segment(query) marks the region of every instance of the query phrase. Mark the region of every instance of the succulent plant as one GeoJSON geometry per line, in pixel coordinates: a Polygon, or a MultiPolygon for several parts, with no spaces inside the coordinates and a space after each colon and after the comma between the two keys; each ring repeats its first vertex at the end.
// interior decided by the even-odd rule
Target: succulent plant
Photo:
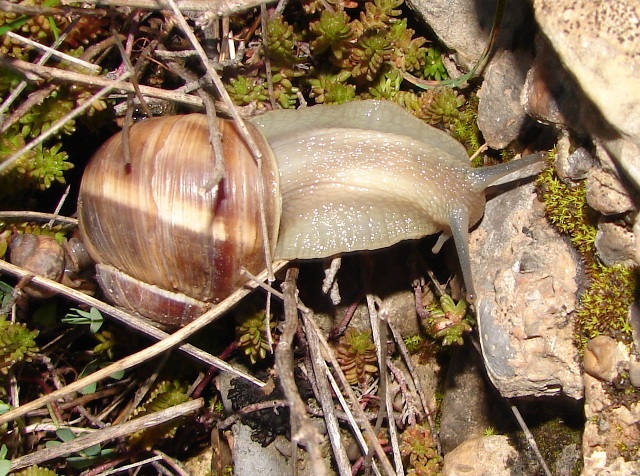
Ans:
{"type": "Polygon", "coordinates": [[[364,383],[367,375],[373,374],[378,371],[377,362],[376,349],[369,331],[361,331],[352,328],[348,330],[338,343],[337,352],[337,359],[347,379],[350,384],[364,383]]]}
{"type": "Polygon", "coordinates": [[[35,340],[39,332],[38,330],[29,330],[25,324],[15,322],[7,321],[6,316],[0,316],[0,372],[6,374],[12,366],[24,361],[31,361],[33,357],[39,350],[35,340]]]}

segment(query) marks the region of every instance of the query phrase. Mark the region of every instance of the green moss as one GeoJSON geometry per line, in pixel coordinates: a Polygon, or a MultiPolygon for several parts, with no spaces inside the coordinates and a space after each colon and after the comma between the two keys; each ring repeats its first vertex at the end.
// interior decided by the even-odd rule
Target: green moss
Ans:
{"type": "Polygon", "coordinates": [[[590,258],[593,254],[595,247],[595,240],[597,229],[594,211],[589,208],[586,202],[586,187],[585,182],[580,182],[574,186],[570,186],[562,182],[555,173],[553,166],[555,159],[555,154],[550,154],[548,165],[538,178],[537,183],[545,206],[548,219],[560,232],[566,234],[579,252],[584,256],[590,258]]]}
{"type": "Polygon", "coordinates": [[[606,334],[617,340],[629,343],[632,341],[632,330],[628,320],[629,309],[634,301],[638,282],[638,273],[636,269],[619,265],[608,267],[596,262],[590,266],[589,272],[590,280],[589,286],[582,296],[581,301],[581,307],[577,314],[579,344],[582,349],[588,340],[601,334],[606,334]]]}

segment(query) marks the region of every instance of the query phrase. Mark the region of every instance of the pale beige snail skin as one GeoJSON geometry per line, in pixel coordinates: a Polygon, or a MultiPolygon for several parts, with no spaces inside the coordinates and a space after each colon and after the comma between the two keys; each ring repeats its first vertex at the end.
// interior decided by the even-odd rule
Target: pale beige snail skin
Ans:
{"type": "MultiPolygon", "coordinates": [[[[263,170],[267,193],[267,218],[274,259],[313,259],[333,256],[342,253],[385,248],[401,241],[443,232],[433,251],[437,252],[448,237],[454,237],[468,294],[474,295],[468,248],[468,229],[483,216],[486,188],[502,176],[542,159],[538,156],[490,167],[471,169],[465,148],[446,133],[431,127],[391,102],[359,101],[336,106],[315,106],[304,109],[273,111],[251,120],[248,125],[265,158],[263,170]]],[[[133,126],[130,132],[131,165],[124,165],[121,133],[113,137],[95,154],[83,177],[78,208],[81,234],[88,250],[97,263],[100,286],[112,301],[164,324],[183,325],[247,281],[239,272],[241,266],[255,273],[264,268],[257,193],[257,167],[231,121],[219,120],[223,139],[226,175],[218,188],[213,187],[214,161],[205,118],[202,114],[150,119],[133,126]]]]}

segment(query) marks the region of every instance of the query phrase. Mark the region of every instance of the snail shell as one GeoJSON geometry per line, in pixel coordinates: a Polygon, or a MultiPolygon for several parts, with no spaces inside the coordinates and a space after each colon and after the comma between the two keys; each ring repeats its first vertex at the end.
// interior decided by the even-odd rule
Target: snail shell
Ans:
{"type": "MultiPolygon", "coordinates": [[[[115,135],[98,150],[85,171],[81,185],[78,209],[81,235],[89,253],[97,263],[97,274],[100,285],[113,302],[166,324],[179,325],[191,320],[207,308],[207,303],[217,303],[245,281],[238,273],[241,266],[256,274],[264,268],[263,240],[260,229],[258,200],[255,193],[259,169],[231,121],[219,122],[223,140],[226,175],[217,188],[214,175],[214,159],[205,115],[194,114],[147,120],[132,126],[130,136],[131,164],[125,167],[121,134],[115,135]]],[[[262,137],[256,134],[255,139],[265,151],[264,169],[268,202],[265,206],[273,244],[278,231],[280,203],[276,165],[262,137]]]]}
{"type": "MultiPolygon", "coordinates": [[[[448,237],[454,236],[468,292],[473,293],[467,246],[469,226],[481,219],[485,202],[484,189],[503,175],[535,161],[540,157],[481,169],[471,169],[465,148],[446,133],[431,127],[391,102],[361,101],[335,106],[316,106],[299,110],[274,111],[252,120],[248,125],[265,158],[263,170],[267,193],[267,221],[275,259],[314,259],[346,252],[384,248],[403,240],[419,238],[442,231],[435,252],[448,237]]],[[[260,232],[257,186],[258,168],[231,121],[219,120],[223,141],[226,177],[214,188],[214,159],[204,115],[193,115],[146,120],[130,129],[131,166],[124,166],[121,133],[113,137],[95,154],[84,175],[79,202],[80,231],[90,254],[97,263],[100,284],[114,302],[168,325],[184,324],[229,294],[245,280],[238,274],[241,266],[255,273],[264,268],[263,239],[260,232]]]]}
{"type": "MultiPolygon", "coordinates": [[[[38,275],[57,281],[61,280],[65,270],[65,253],[63,247],[54,237],[45,235],[36,235],[28,233],[24,234],[16,234],[11,238],[10,247],[10,262],[17,266],[21,267],[38,275]]],[[[50,297],[56,293],[33,284],[29,284],[23,288],[27,294],[35,298],[45,298],[50,297]]]]}

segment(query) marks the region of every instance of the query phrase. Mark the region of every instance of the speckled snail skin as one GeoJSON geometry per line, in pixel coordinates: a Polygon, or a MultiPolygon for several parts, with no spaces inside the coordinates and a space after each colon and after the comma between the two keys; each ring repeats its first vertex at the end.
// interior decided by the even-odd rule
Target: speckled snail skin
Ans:
{"type": "MultiPolygon", "coordinates": [[[[315,106],[304,109],[272,111],[247,123],[264,156],[263,172],[267,193],[267,221],[275,259],[306,259],[321,258],[352,251],[379,249],[406,240],[443,232],[433,251],[437,252],[448,237],[454,237],[468,293],[473,294],[468,248],[468,228],[482,218],[485,201],[484,190],[502,176],[541,159],[537,157],[479,169],[471,169],[465,148],[447,134],[427,125],[391,102],[361,101],[335,106],[315,106]]],[[[265,268],[256,185],[258,172],[254,161],[231,121],[219,120],[223,141],[226,175],[215,194],[213,158],[205,116],[193,114],[147,120],[133,126],[130,132],[131,165],[124,166],[121,133],[113,137],[95,154],[83,176],[78,207],[81,234],[91,256],[96,260],[100,285],[112,301],[164,324],[184,325],[247,281],[239,272],[241,266],[255,273],[265,268]]]]}

